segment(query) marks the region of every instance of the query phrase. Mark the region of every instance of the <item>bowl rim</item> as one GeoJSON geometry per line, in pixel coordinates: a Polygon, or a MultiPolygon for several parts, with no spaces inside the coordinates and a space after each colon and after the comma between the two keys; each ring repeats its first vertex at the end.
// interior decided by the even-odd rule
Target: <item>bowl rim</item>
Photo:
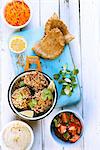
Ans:
{"type": "Polygon", "coordinates": [[[23,125],[27,127],[31,135],[31,141],[29,145],[26,150],[30,150],[31,149],[34,142],[34,131],[26,122],[19,120],[14,120],[9,122],[1,129],[0,134],[0,144],[2,148],[2,146],[6,148],[7,148],[4,142],[3,141],[2,136],[3,138],[3,133],[7,127],[8,128],[11,124],[12,126],[14,122],[15,123],[19,122],[23,125]]]}
{"type": "Polygon", "coordinates": [[[27,40],[23,37],[25,36],[12,36],[9,40],[8,47],[10,51],[16,54],[20,54],[26,51],[28,45],[27,40]],[[25,43],[25,48],[22,50],[18,52],[13,50],[10,45],[12,40],[13,39],[17,39],[15,38],[19,38],[23,39],[23,40],[25,43]]]}
{"type": "MultiPolygon", "coordinates": [[[[30,16],[28,20],[25,24],[18,26],[14,26],[8,23],[5,18],[4,13],[5,8],[7,5],[8,4],[12,2],[12,0],[8,0],[10,1],[4,3],[4,5],[1,10],[2,10],[1,13],[2,11],[2,15],[1,16],[5,24],[9,27],[13,29],[17,29],[15,30],[23,28],[29,24],[32,18],[33,10],[32,9],[31,2],[27,0],[24,0],[24,3],[29,7],[30,11],[30,16]]],[[[18,1],[22,1],[20,0],[15,0],[18,1]]]]}
{"type": "Polygon", "coordinates": [[[51,119],[49,131],[50,130],[50,134],[52,138],[57,143],[61,145],[63,144],[63,145],[66,145],[66,146],[70,144],[74,144],[80,141],[80,140],[83,137],[83,134],[84,134],[84,121],[81,115],[80,114],[77,110],[72,110],[72,109],[64,109],[57,112],[55,115],[53,115],[52,119],[51,119]],[[82,131],[81,132],[80,138],[75,142],[74,143],[65,142],[62,140],[55,135],[55,132],[53,137],[53,134],[52,134],[52,126],[51,125],[52,125],[52,122],[54,118],[61,113],[63,113],[63,112],[69,112],[69,113],[73,113],[80,121],[82,126],[82,131]],[[55,137],[56,137],[58,140],[55,139],[55,137]],[[54,137],[54,136],[56,136],[54,137]],[[59,141],[61,141],[59,142],[59,141]]]}
{"type": "MultiPolygon", "coordinates": [[[[21,73],[16,76],[15,77],[11,82],[8,89],[8,102],[10,106],[10,107],[16,115],[17,115],[23,119],[31,121],[36,121],[44,118],[50,114],[53,110],[55,107],[57,102],[58,94],[56,84],[55,87],[55,97],[52,105],[48,111],[42,115],[37,117],[30,118],[23,115],[19,112],[18,112],[14,106],[13,105],[11,101],[11,92],[13,85],[17,79],[25,74],[29,73],[30,72],[36,71],[36,69],[30,69],[32,70],[25,71],[21,73]]],[[[37,71],[41,73],[48,78],[49,81],[52,81],[52,78],[47,75],[46,73],[39,71],[37,71]]]]}

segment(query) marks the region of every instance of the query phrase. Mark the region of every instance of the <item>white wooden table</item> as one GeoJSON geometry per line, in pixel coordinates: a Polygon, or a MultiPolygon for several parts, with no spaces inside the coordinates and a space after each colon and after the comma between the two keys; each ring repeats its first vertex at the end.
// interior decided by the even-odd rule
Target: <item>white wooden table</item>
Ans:
{"type": "MultiPolygon", "coordinates": [[[[29,123],[33,128],[35,135],[35,141],[32,150],[99,150],[100,136],[100,97],[100,58],[100,45],[99,47],[100,41],[100,10],[99,12],[100,5],[99,0],[30,0],[32,4],[33,8],[33,16],[32,20],[30,24],[27,28],[37,28],[41,25],[44,25],[48,18],[55,12],[60,16],[60,18],[64,20],[66,24],[68,24],[70,30],[73,35],[75,35],[75,40],[70,43],[70,47],[74,62],[80,71],[79,76],[80,86],[81,84],[82,95],[81,102],[77,105],[69,108],[74,109],[79,111],[84,118],[85,128],[84,135],[80,142],[71,145],[66,147],[60,146],[54,142],[50,135],[49,128],[50,121],[53,116],[59,109],[55,109],[48,117],[40,121],[37,121],[33,123],[29,123]]],[[[7,92],[9,84],[14,77],[14,72],[9,53],[5,40],[13,31],[5,26],[5,25],[0,18],[0,43],[1,49],[0,54],[1,60],[1,64],[0,68],[1,68],[1,98],[1,128],[8,122],[17,118],[13,113],[9,107],[7,100],[7,92]]],[[[0,6],[3,6],[4,1],[8,1],[6,0],[0,1],[0,6]]]]}

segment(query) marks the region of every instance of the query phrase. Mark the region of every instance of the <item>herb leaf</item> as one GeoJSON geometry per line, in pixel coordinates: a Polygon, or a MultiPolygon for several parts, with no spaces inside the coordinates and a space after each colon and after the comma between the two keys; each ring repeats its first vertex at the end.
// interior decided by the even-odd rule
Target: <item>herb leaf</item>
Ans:
{"type": "Polygon", "coordinates": [[[60,78],[60,74],[54,74],[54,79],[57,80],[60,78]]]}
{"type": "Polygon", "coordinates": [[[31,109],[31,111],[36,104],[37,106],[37,100],[36,99],[32,99],[29,103],[28,105],[31,109]]]}
{"type": "Polygon", "coordinates": [[[65,64],[59,72],[58,74],[54,74],[54,79],[59,81],[58,82],[59,84],[63,84],[62,85],[61,95],[66,95],[71,96],[73,92],[73,90],[77,87],[76,76],[79,72],[79,71],[75,66],[73,70],[69,70],[67,65],[65,64]]]}
{"type": "Polygon", "coordinates": [[[21,87],[25,86],[25,85],[24,81],[20,81],[19,87],[20,86],[21,87]]]}
{"type": "Polygon", "coordinates": [[[79,70],[75,68],[74,67],[73,74],[73,75],[77,75],[79,72],[79,70]]]}

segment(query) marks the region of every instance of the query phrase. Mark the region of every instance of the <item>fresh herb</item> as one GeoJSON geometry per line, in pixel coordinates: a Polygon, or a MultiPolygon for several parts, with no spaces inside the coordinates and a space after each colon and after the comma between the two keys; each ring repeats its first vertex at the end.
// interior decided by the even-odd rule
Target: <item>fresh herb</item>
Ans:
{"type": "Polygon", "coordinates": [[[63,79],[61,79],[57,81],[59,82],[57,83],[61,84],[65,82],[63,79]]]}
{"type": "Polygon", "coordinates": [[[19,87],[20,86],[21,87],[25,86],[25,85],[24,81],[20,81],[19,87]]]}
{"type": "Polygon", "coordinates": [[[54,77],[55,80],[58,80],[60,76],[59,74],[55,74],[54,77]]]}
{"type": "Polygon", "coordinates": [[[65,91],[64,93],[64,88],[62,88],[61,93],[61,95],[66,95],[65,91]]]}
{"type": "Polygon", "coordinates": [[[67,140],[68,140],[70,136],[68,132],[65,132],[63,135],[63,137],[67,140]]]}
{"type": "Polygon", "coordinates": [[[53,95],[50,89],[45,88],[42,92],[41,96],[42,100],[46,101],[48,98],[48,100],[52,100],[53,99],[53,95]]]}
{"type": "Polygon", "coordinates": [[[73,91],[77,86],[77,82],[76,77],[79,72],[79,71],[75,66],[73,70],[69,70],[67,65],[64,65],[61,70],[60,70],[58,74],[54,74],[54,79],[59,81],[58,82],[59,84],[63,84],[62,85],[61,95],[66,95],[71,96],[73,92],[73,91]]]}
{"type": "Polygon", "coordinates": [[[58,127],[58,123],[57,119],[52,120],[54,121],[55,127],[58,127]]]}
{"type": "Polygon", "coordinates": [[[73,71],[73,74],[76,75],[79,73],[79,70],[75,68],[73,71]]]}
{"type": "Polygon", "coordinates": [[[37,106],[37,100],[36,99],[32,99],[29,103],[30,104],[28,104],[31,109],[31,111],[36,104],[37,106]]]}

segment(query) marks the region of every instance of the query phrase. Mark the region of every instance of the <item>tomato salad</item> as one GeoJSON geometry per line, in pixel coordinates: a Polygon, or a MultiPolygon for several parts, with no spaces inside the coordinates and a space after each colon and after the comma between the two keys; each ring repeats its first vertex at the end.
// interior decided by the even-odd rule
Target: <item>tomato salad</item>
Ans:
{"type": "Polygon", "coordinates": [[[74,143],[80,138],[82,131],[82,125],[80,121],[76,116],[74,113],[70,112],[63,112],[59,114],[53,119],[52,124],[51,126],[54,131],[55,135],[60,139],[63,141],[67,142],[74,143]]]}

